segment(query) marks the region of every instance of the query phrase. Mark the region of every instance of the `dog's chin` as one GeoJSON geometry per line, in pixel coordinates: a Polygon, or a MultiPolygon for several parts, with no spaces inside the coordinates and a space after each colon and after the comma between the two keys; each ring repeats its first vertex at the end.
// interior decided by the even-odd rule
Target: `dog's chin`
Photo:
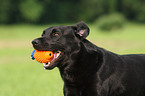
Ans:
{"type": "Polygon", "coordinates": [[[51,70],[56,67],[57,67],[61,60],[63,56],[63,52],[61,51],[58,51],[54,52],[54,58],[52,59],[53,60],[47,63],[43,63],[44,69],[51,70]]]}

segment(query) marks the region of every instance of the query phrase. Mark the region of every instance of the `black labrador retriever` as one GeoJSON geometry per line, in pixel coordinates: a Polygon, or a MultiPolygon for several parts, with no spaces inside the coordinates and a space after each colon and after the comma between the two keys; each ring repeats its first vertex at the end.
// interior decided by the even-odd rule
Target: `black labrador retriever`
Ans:
{"type": "Polygon", "coordinates": [[[90,42],[86,39],[85,39],[89,34],[89,29],[87,25],[83,22],[80,22],[72,26],[57,26],[48,28],[43,31],[42,37],[36,39],[32,41],[33,47],[37,50],[42,50],[53,51],[54,53],[54,59],[50,62],[44,64],[45,69],[53,69],[54,67],[58,67],[60,71],[61,76],[64,82],[64,96],[145,96],[145,55],[141,54],[137,55],[136,54],[132,55],[119,55],[106,50],[102,48],[98,47],[90,42]]]}

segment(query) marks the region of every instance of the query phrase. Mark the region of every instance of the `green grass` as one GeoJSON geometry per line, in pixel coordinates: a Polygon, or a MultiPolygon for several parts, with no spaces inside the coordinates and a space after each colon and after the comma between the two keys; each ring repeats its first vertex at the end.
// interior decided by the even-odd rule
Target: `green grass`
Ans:
{"type": "Polygon", "coordinates": [[[25,50],[25,48],[7,49],[8,50],[2,49],[0,51],[0,53],[3,53],[0,56],[0,79],[0,96],[57,96],[62,94],[62,81],[59,75],[59,73],[57,69],[51,71],[47,71],[43,69],[43,66],[35,61],[32,61],[30,57],[31,52],[32,48],[31,50],[28,46],[25,50]]]}
{"type": "Polygon", "coordinates": [[[114,31],[108,33],[104,32],[102,32],[96,28],[94,27],[96,26],[91,26],[92,31],[90,36],[88,38],[97,45],[114,52],[121,54],[135,54],[133,53],[140,54],[145,53],[145,27],[144,27],[145,25],[137,24],[127,24],[124,28],[120,30],[114,31]]]}
{"type": "MultiPolygon", "coordinates": [[[[0,81],[0,96],[63,96],[63,91],[62,93],[63,86],[63,82],[60,77],[58,69],[56,67],[54,70],[48,71],[44,70],[42,65],[36,62],[37,61],[32,61],[30,55],[33,49],[31,43],[32,40],[37,37],[41,36],[42,30],[50,26],[45,25],[45,26],[23,25],[17,25],[7,26],[1,25],[0,28],[0,81]]],[[[117,31],[113,31],[109,33],[102,32],[95,26],[94,25],[90,25],[91,32],[88,38],[89,40],[99,46],[116,53],[121,54],[132,54],[137,53],[135,54],[145,53],[145,25],[135,24],[127,24],[125,28],[117,31]]]]}

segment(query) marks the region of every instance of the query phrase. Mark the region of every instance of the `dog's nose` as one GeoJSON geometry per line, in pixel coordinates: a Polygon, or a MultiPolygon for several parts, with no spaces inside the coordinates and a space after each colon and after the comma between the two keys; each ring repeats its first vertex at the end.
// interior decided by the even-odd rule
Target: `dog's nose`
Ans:
{"type": "Polygon", "coordinates": [[[39,45],[39,40],[36,39],[32,41],[32,44],[35,45],[39,45]]]}

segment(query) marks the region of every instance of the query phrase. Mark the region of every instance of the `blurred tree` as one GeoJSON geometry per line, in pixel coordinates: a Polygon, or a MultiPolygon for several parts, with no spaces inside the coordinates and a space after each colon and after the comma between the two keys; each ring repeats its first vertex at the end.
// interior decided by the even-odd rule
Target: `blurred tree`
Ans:
{"type": "Polygon", "coordinates": [[[24,0],[20,2],[20,11],[22,15],[24,20],[26,20],[26,22],[32,22],[30,23],[37,22],[39,20],[41,15],[43,11],[43,6],[40,1],[36,0],[24,0]]]}
{"type": "Polygon", "coordinates": [[[113,13],[117,12],[117,0],[108,0],[109,2],[109,13],[113,13]]]}
{"type": "Polygon", "coordinates": [[[86,21],[94,21],[94,19],[104,13],[105,13],[104,6],[106,4],[105,1],[107,0],[91,0],[91,3],[90,0],[80,0],[80,8],[79,6],[80,10],[80,13],[79,14],[81,19],[85,20],[86,21]]]}
{"type": "Polygon", "coordinates": [[[48,3],[44,3],[47,1],[45,0],[45,2],[43,2],[43,6],[45,11],[44,10],[42,16],[40,20],[41,23],[56,22],[65,22],[69,21],[70,22],[74,22],[78,20],[79,14],[78,16],[79,10],[81,8],[78,8],[79,2],[79,0],[60,0],[62,1],[58,0],[52,0],[48,3]]]}
{"type": "Polygon", "coordinates": [[[122,0],[122,7],[121,5],[122,9],[122,13],[127,17],[128,17],[128,19],[141,22],[145,22],[145,0],[122,0]]]}
{"type": "Polygon", "coordinates": [[[110,32],[110,31],[119,29],[123,28],[124,24],[125,26],[126,20],[125,18],[122,14],[118,13],[112,13],[114,14],[104,15],[100,16],[94,23],[94,25],[97,25],[100,30],[104,30],[104,32],[110,32]]]}
{"type": "Polygon", "coordinates": [[[9,14],[11,7],[11,0],[8,0],[8,2],[5,2],[5,0],[1,0],[0,3],[1,1],[0,6],[0,21],[1,23],[5,23],[9,22],[10,19],[9,14]],[[9,7],[8,8],[8,6],[9,6],[9,7]]]}
{"type": "Polygon", "coordinates": [[[19,3],[19,0],[14,0],[16,1],[10,0],[5,1],[7,0],[0,0],[1,4],[0,2],[0,23],[6,23],[4,24],[11,23],[15,23],[21,21],[21,18],[19,10],[19,5],[18,7],[19,3]]]}
{"type": "Polygon", "coordinates": [[[0,0],[0,23],[18,23],[22,22],[29,23],[33,23],[37,24],[42,23],[50,23],[55,22],[59,23],[70,22],[76,22],[81,20],[85,21],[92,22],[97,18],[105,14],[112,14],[118,12],[124,14],[128,19],[140,22],[145,22],[145,1],[143,0],[60,0],[62,1],[58,0],[0,0]]]}

